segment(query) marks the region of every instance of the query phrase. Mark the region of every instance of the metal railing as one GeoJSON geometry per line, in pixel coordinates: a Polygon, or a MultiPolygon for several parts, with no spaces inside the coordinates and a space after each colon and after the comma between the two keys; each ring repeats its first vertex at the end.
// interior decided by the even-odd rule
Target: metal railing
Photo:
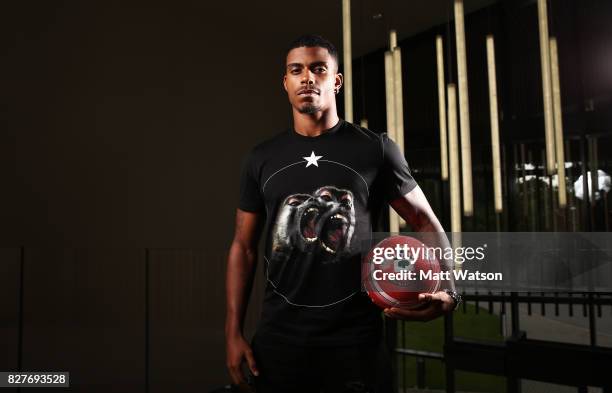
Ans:
{"type": "MultiPolygon", "coordinates": [[[[443,361],[445,369],[445,388],[447,392],[456,392],[455,371],[466,371],[484,374],[498,375],[506,378],[506,391],[512,393],[521,391],[520,379],[526,379],[573,386],[580,392],[586,391],[587,386],[600,386],[607,392],[612,392],[612,377],[609,369],[612,364],[612,348],[597,346],[597,318],[603,318],[603,308],[609,306],[612,316],[612,293],[562,293],[558,292],[522,293],[464,293],[464,304],[455,312],[467,313],[467,305],[473,303],[475,315],[481,312],[498,313],[503,322],[508,315],[510,319],[510,332],[505,331],[505,323],[500,323],[501,334],[506,338],[501,342],[492,342],[456,337],[454,333],[453,314],[446,315],[444,322],[443,353],[405,348],[404,330],[406,322],[387,319],[386,334],[396,356],[394,367],[397,372],[397,357],[412,357],[416,359],[416,387],[421,389],[427,387],[425,359],[443,361]],[[582,309],[582,316],[588,318],[589,345],[529,339],[520,328],[521,317],[530,317],[534,312],[534,306],[538,306],[541,316],[547,315],[546,305],[554,305],[553,315],[560,316],[560,305],[567,305],[568,316],[572,317],[576,307],[582,309]],[[526,305],[526,314],[521,315],[518,307],[522,304],[526,305]],[[400,338],[398,338],[398,327],[402,329],[400,338]]],[[[403,381],[397,381],[400,386],[406,388],[406,372],[402,370],[403,381]]]]}

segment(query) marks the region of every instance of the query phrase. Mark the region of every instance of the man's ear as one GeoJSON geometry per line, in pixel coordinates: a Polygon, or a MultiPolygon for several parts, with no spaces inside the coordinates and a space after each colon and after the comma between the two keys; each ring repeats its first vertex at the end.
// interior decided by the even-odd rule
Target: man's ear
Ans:
{"type": "Polygon", "coordinates": [[[286,75],[284,75],[283,78],[283,86],[285,91],[287,92],[287,86],[286,79],[286,75]]]}
{"type": "Polygon", "coordinates": [[[340,90],[343,84],[343,75],[340,73],[336,73],[334,87],[335,85],[335,89],[338,91],[340,90]]]}

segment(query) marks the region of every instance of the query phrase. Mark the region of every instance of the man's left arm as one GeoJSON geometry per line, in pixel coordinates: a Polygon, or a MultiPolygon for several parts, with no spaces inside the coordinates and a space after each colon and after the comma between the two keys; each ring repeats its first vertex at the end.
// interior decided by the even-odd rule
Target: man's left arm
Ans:
{"type": "MultiPolygon", "coordinates": [[[[450,245],[445,233],[420,187],[416,186],[406,194],[389,202],[391,206],[412,228],[414,232],[419,232],[421,240],[430,247],[440,247],[444,251],[450,245]]],[[[448,271],[450,279],[441,281],[441,290],[433,294],[421,293],[418,298],[422,305],[414,309],[387,308],[383,311],[388,317],[407,320],[428,321],[452,311],[455,307],[455,300],[445,290],[454,291],[454,283],[452,279],[452,272],[453,268],[452,261],[440,261],[440,267],[442,271],[448,271]]]]}

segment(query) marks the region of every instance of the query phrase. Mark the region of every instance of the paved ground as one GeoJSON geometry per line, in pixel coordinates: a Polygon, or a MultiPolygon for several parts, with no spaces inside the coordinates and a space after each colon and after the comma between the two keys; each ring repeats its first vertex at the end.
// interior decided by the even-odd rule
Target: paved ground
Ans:
{"type": "MultiPolygon", "coordinates": [[[[559,305],[559,315],[555,316],[554,312],[555,310],[554,305],[546,305],[544,315],[541,314],[541,304],[532,304],[532,315],[528,316],[528,307],[525,303],[519,306],[520,322],[520,329],[526,332],[528,338],[567,343],[589,345],[589,318],[583,316],[583,310],[582,306],[573,306],[573,316],[569,317],[569,310],[567,305],[559,305]]],[[[612,311],[610,306],[602,307],[602,313],[601,317],[596,317],[595,321],[597,336],[597,346],[612,347],[612,311]]],[[[510,318],[506,318],[506,328],[509,333],[510,330],[510,318]]]]}

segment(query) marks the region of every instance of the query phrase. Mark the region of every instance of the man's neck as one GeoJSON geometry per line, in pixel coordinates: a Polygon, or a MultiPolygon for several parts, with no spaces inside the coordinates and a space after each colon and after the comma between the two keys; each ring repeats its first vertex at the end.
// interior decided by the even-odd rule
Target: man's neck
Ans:
{"type": "Polygon", "coordinates": [[[294,128],[296,132],[302,135],[310,137],[315,137],[322,134],[323,131],[333,128],[338,123],[339,118],[335,109],[326,111],[320,111],[313,114],[302,114],[293,107],[293,112],[294,128]]]}

